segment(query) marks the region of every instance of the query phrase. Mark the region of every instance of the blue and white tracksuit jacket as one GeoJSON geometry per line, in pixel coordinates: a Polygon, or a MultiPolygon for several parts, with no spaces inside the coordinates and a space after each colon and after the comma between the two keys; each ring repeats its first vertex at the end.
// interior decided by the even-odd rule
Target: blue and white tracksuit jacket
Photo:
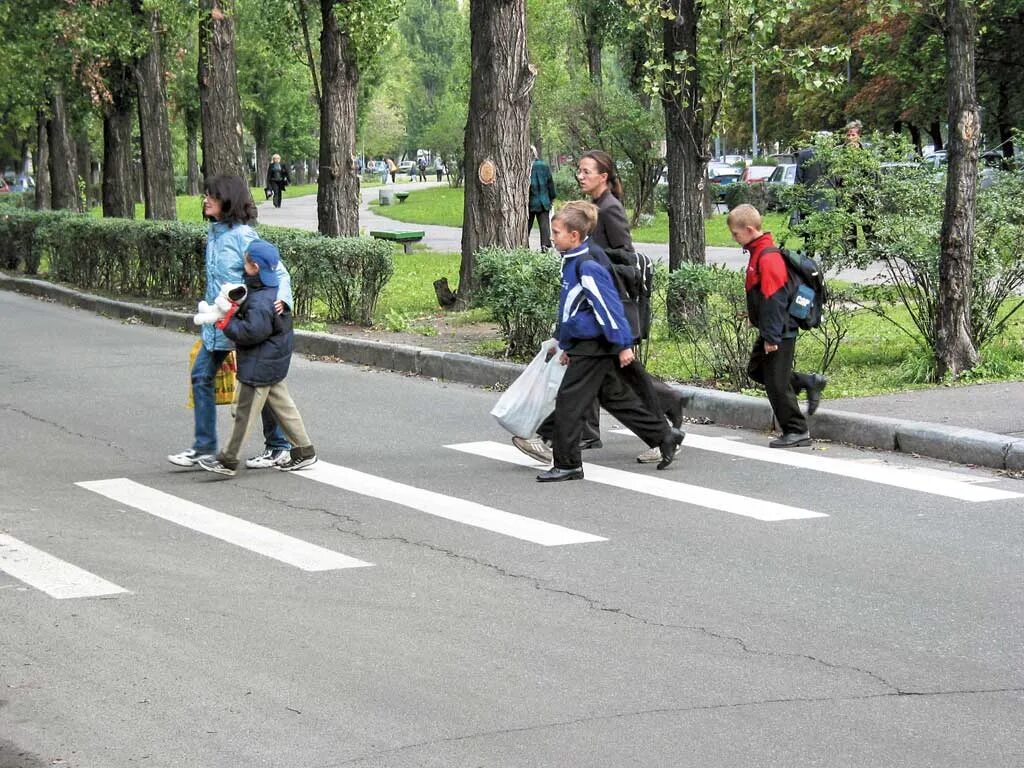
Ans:
{"type": "MultiPolygon", "coordinates": [[[[261,238],[251,226],[243,224],[230,225],[223,222],[213,222],[209,228],[205,253],[206,285],[205,301],[212,305],[225,283],[240,284],[244,282],[244,255],[251,243],[261,238]]],[[[207,350],[230,350],[235,348],[235,344],[211,323],[202,326],[202,341],[207,350]]],[[[281,260],[276,270],[279,280],[276,297],[292,308],[293,300],[289,274],[281,260]]]]}
{"type": "Polygon", "coordinates": [[[574,347],[581,354],[614,354],[633,345],[633,335],[614,281],[609,271],[610,263],[604,251],[588,238],[578,247],[562,254],[562,283],[559,301],[558,320],[555,335],[560,348],[572,355],[574,347]],[[591,344],[580,344],[587,341],[591,344]]]}

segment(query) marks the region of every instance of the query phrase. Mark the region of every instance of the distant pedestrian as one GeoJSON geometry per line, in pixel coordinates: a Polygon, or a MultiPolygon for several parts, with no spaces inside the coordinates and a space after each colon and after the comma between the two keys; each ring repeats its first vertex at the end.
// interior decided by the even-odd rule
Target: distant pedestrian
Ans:
{"type": "Polygon", "coordinates": [[[264,407],[269,407],[293,445],[288,459],[276,468],[287,471],[302,469],[318,461],[316,453],[285,382],[294,345],[294,337],[291,312],[277,313],[274,306],[278,285],[279,251],[274,245],[261,240],[251,242],[245,254],[244,279],[248,294],[216,324],[236,344],[237,358],[238,400],[232,434],[225,448],[215,456],[205,456],[199,460],[200,467],[208,471],[229,476],[237,474],[239,452],[264,407]]]}
{"type": "Polygon", "coordinates": [[[272,193],[274,208],[281,208],[283,192],[290,183],[290,175],[287,165],[283,164],[279,154],[274,154],[268,167],[267,174],[267,184],[272,193]]]}
{"type": "Polygon", "coordinates": [[[392,184],[396,183],[396,177],[398,169],[397,165],[391,157],[386,157],[386,164],[387,170],[390,175],[391,180],[392,184]]]}
{"type": "Polygon", "coordinates": [[[443,180],[443,176],[445,172],[445,164],[442,155],[438,154],[435,158],[434,163],[434,168],[436,175],[436,179],[439,183],[443,180]]]}
{"type": "Polygon", "coordinates": [[[418,177],[420,182],[426,182],[427,178],[426,176],[427,170],[427,159],[425,155],[421,155],[417,161],[418,177]]]}
{"type": "Polygon", "coordinates": [[[387,183],[389,172],[388,164],[387,164],[382,155],[376,162],[376,168],[380,178],[380,183],[383,185],[387,183]]]}
{"type": "Polygon", "coordinates": [[[812,443],[804,415],[800,411],[796,398],[801,390],[807,391],[808,415],[814,415],[820,403],[821,393],[827,383],[827,378],[819,374],[796,373],[793,369],[796,344],[799,331],[796,320],[788,313],[793,291],[785,258],[775,245],[771,233],[762,231],[762,218],[758,210],[749,204],[740,204],[729,213],[727,221],[733,239],[742,247],[749,260],[746,272],[745,285],[748,321],[758,329],[758,336],[751,353],[748,368],[749,377],[764,386],[782,435],[768,443],[773,448],[807,447],[812,443]]]}
{"type": "Polygon", "coordinates": [[[551,249],[550,224],[550,212],[553,202],[556,197],[556,189],[549,165],[539,157],[535,146],[531,146],[533,157],[530,182],[529,215],[528,234],[532,232],[534,221],[538,222],[540,234],[540,246],[543,251],[551,249]]]}

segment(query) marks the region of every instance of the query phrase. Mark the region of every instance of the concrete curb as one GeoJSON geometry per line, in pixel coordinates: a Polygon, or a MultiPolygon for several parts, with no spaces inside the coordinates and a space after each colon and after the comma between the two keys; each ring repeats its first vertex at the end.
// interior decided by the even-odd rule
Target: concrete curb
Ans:
{"type": "MultiPolygon", "coordinates": [[[[813,437],[865,447],[904,452],[952,462],[1019,472],[1024,471],[1024,439],[959,427],[822,409],[809,419],[813,437]]],[[[505,387],[517,378],[524,365],[377,341],[303,331],[296,331],[296,352],[339,358],[347,362],[484,387],[505,387]]],[[[0,271],[0,288],[45,298],[120,319],[134,318],[153,326],[195,333],[192,315],[94,296],[36,279],[13,277],[0,271]]],[[[686,416],[707,419],[716,423],[768,432],[774,425],[769,403],[761,398],[677,384],[690,398],[686,416]]]]}

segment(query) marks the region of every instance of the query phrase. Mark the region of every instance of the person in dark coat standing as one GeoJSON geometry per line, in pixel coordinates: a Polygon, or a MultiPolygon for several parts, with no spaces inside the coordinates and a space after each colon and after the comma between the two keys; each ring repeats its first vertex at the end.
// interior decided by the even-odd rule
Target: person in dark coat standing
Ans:
{"type": "Polygon", "coordinates": [[[264,405],[268,404],[293,447],[290,459],[276,468],[288,471],[302,469],[318,461],[316,453],[285,382],[294,345],[293,323],[290,310],[278,314],[275,307],[278,279],[276,271],[279,261],[279,252],[275,246],[262,240],[251,242],[245,254],[244,277],[247,293],[242,302],[234,303],[217,326],[236,344],[238,391],[238,401],[231,438],[225,448],[217,456],[203,456],[198,463],[204,470],[229,476],[235,476],[239,462],[238,455],[248,434],[259,418],[264,405]]]}
{"type": "Polygon", "coordinates": [[[530,146],[534,158],[531,173],[530,186],[529,217],[528,234],[532,232],[534,221],[538,222],[540,233],[540,242],[542,251],[551,249],[550,222],[550,211],[552,207],[552,202],[556,197],[556,190],[549,165],[539,157],[535,146],[530,146]]]}
{"type": "Polygon", "coordinates": [[[280,154],[274,154],[268,167],[267,174],[267,188],[271,191],[273,199],[273,204],[276,209],[281,207],[283,190],[290,184],[290,175],[287,166],[282,163],[280,154]]]}

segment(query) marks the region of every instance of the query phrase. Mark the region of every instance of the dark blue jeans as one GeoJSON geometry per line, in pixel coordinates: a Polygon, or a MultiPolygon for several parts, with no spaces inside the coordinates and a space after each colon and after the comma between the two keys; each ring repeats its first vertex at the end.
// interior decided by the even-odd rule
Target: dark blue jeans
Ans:
{"type": "MultiPolygon", "coordinates": [[[[199,454],[216,454],[218,448],[216,422],[216,409],[214,387],[215,374],[228,354],[228,350],[207,350],[205,345],[201,345],[191,372],[191,380],[194,405],[195,437],[192,448],[199,454]]],[[[264,407],[261,413],[266,448],[276,450],[288,450],[292,447],[274,417],[269,407],[264,407]]]]}

